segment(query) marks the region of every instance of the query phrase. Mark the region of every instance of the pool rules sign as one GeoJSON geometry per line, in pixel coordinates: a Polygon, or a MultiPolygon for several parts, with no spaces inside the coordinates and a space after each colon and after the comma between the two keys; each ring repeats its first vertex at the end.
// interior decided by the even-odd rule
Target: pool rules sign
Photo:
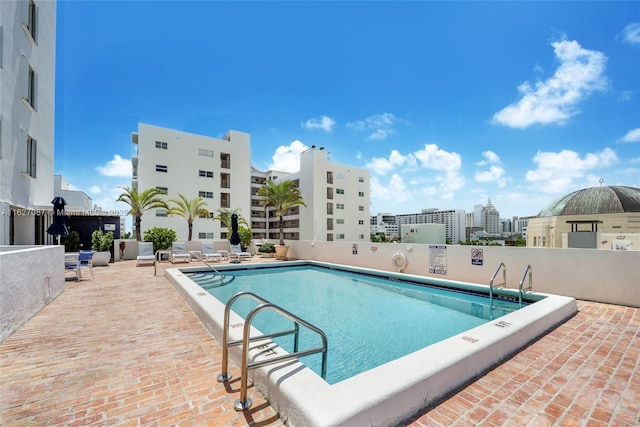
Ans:
{"type": "Polygon", "coordinates": [[[429,273],[447,275],[447,258],[446,245],[429,245],[429,258],[430,262],[429,267],[429,273]]]}

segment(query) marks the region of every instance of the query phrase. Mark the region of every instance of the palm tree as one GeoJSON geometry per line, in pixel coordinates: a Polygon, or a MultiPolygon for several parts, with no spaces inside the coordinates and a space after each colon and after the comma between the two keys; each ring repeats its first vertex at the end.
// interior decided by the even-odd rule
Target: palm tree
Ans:
{"type": "Polygon", "coordinates": [[[220,221],[222,226],[229,229],[231,226],[231,218],[234,213],[238,215],[238,221],[239,225],[244,225],[248,226],[249,225],[245,219],[240,215],[241,208],[232,209],[228,208],[221,208],[217,210],[217,214],[211,219],[220,221]]]}
{"type": "Polygon", "coordinates": [[[193,199],[189,199],[178,192],[179,199],[169,199],[168,202],[174,205],[168,208],[167,215],[177,215],[186,218],[188,225],[188,241],[192,240],[193,221],[198,217],[204,216],[208,218],[209,212],[207,208],[207,204],[201,196],[193,199]]]}
{"type": "Polygon", "coordinates": [[[142,241],[141,230],[141,217],[147,210],[159,208],[167,208],[166,203],[158,196],[165,194],[163,191],[156,188],[152,188],[139,193],[138,188],[136,187],[130,187],[122,186],[124,191],[118,198],[116,201],[126,203],[130,208],[127,214],[134,217],[135,223],[136,237],[137,241],[142,241]]]}
{"type": "Polygon", "coordinates": [[[284,224],[283,217],[290,208],[300,205],[307,207],[301,195],[300,190],[293,181],[287,180],[283,180],[277,183],[269,179],[257,192],[258,196],[262,197],[260,202],[265,208],[273,207],[275,214],[279,220],[279,244],[284,247],[284,224]]]}

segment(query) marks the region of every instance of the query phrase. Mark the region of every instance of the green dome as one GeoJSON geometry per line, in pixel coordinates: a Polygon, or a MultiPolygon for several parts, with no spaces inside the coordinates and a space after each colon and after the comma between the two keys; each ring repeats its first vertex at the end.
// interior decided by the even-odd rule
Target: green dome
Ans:
{"type": "Polygon", "coordinates": [[[570,193],[558,199],[553,202],[539,213],[537,217],[543,217],[567,215],[586,215],[619,213],[640,212],[640,188],[624,186],[601,186],[587,188],[570,193]]]}

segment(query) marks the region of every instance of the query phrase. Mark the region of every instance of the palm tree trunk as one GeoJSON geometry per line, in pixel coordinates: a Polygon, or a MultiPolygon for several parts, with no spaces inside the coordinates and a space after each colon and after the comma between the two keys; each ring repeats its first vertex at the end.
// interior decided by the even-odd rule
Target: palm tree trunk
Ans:
{"type": "Polygon", "coordinates": [[[141,216],[137,216],[135,217],[136,229],[136,237],[137,241],[142,241],[140,226],[141,228],[141,216]]]}

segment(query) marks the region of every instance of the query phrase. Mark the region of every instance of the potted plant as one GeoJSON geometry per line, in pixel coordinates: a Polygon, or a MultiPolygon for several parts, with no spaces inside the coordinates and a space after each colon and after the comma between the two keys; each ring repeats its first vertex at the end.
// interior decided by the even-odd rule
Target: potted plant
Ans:
{"type": "Polygon", "coordinates": [[[270,242],[266,242],[262,244],[258,250],[258,252],[262,253],[263,258],[271,258],[275,256],[276,249],[274,244],[270,242]]]}
{"type": "Polygon", "coordinates": [[[272,207],[278,220],[279,228],[279,245],[276,246],[276,258],[282,260],[286,260],[289,247],[284,244],[284,222],[283,217],[287,214],[288,210],[296,206],[306,206],[301,193],[295,182],[287,180],[277,181],[267,180],[264,185],[258,190],[257,195],[261,197],[260,203],[267,208],[272,207]]]}
{"type": "Polygon", "coordinates": [[[95,252],[92,259],[93,266],[108,265],[111,258],[111,249],[114,239],[112,231],[106,232],[98,229],[93,232],[91,237],[92,249],[95,252]]]}

